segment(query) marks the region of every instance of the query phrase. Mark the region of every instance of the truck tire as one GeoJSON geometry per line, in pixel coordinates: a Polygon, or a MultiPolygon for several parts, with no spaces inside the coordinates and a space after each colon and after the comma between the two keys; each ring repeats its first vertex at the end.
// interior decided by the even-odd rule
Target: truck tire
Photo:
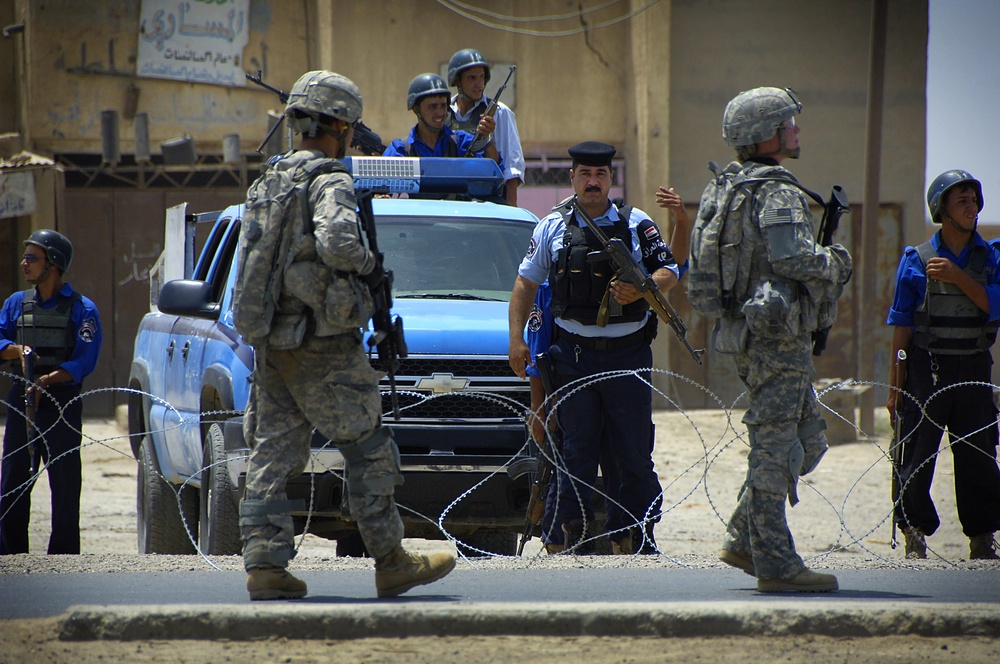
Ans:
{"type": "Polygon", "coordinates": [[[137,474],[137,541],[139,554],[192,554],[196,552],[192,537],[188,535],[187,527],[192,528],[192,535],[196,535],[198,510],[196,489],[188,485],[179,488],[184,519],[178,507],[177,495],[160,474],[150,438],[146,435],[140,444],[137,474]]]}
{"type": "Polygon", "coordinates": [[[515,532],[481,530],[460,539],[459,548],[469,556],[482,556],[485,554],[468,547],[474,547],[489,554],[509,556],[516,556],[519,535],[515,532]]]}
{"type": "Polygon", "coordinates": [[[232,498],[232,485],[228,471],[224,445],[224,433],[221,425],[217,423],[211,425],[205,437],[203,450],[203,467],[201,473],[199,545],[202,553],[209,555],[233,555],[242,553],[238,509],[232,498]]]}

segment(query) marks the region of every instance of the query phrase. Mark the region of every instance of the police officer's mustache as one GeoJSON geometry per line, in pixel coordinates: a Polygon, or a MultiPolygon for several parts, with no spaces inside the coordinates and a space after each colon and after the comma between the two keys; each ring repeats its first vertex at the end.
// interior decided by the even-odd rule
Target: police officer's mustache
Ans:
{"type": "Polygon", "coordinates": [[[586,187],[585,188],[585,192],[598,192],[598,194],[601,190],[599,186],[588,186],[586,187]]]}

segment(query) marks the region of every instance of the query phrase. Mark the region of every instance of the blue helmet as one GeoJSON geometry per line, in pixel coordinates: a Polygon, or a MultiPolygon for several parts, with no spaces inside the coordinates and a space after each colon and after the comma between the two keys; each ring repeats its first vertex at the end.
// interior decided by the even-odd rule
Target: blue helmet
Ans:
{"type": "Polygon", "coordinates": [[[461,72],[472,67],[484,67],[485,80],[488,84],[491,74],[490,65],[479,51],[474,49],[464,49],[457,52],[451,57],[448,67],[448,83],[452,86],[457,86],[459,77],[461,72]]]}
{"type": "Polygon", "coordinates": [[[64,272],[68,270],[73,256],[73,246],[67,237],[56,231],[47,229],[34,231],[24,243],[24,245],[33,244],[38,246],[45,251],[48,261],[55,265],[58,269],[64,272]]]}
{"type": "Polygon", "coordinates": [[[927,192],[927,203],[934,223],[940,223],[939,214],[945,192],[959,184],[966,183],[976,191],[978,211],[983,210],[984,202],[981,183],[972,176],[969,172],[955,169],[944,172],[937,176],[930,185],[927,192]]]}
{"type": "Polygon", "coordinates": [[[409,85],[407,100],[407,109],[412,110],[419,102],[423,97],[431,95],[450,95],[450,91],[443,78],[436,74],[432,73],[424,73],[414,78],[409,85]]]}

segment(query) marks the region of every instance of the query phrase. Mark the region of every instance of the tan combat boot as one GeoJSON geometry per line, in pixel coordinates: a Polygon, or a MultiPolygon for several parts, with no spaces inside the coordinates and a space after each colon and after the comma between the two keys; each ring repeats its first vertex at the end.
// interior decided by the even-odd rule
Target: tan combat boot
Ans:
{"type": "Polygon", "coordinates": [[[634,555],[634,551],[632,543],[632,538],[630,533],[626,532],[621,540],[611,540],[612,551],[613,555],[634,555]]]}
{"type": "Polygon", "coordinates": [[[551,543],[547,543],[543,546],[547,554],[552,555],[560,553],[566,549],[564,544],[551,543]]]}
{"type": "Polygon", "coordinates": [[[307,593],[307,587],[306,583],[295,577],[284,568],[280,567],[259,567],[248,570],[246,586],[252,600],[296,599],[305,597],[307,593]]]}
{"type": "Polygon", "coordinates": [[[1000,559],[996,552],[996,544],[994,540],[994,533],[990,532],[975,536],[970,537],[970,559],[991,560],[1000,559]]]}
{"type": "Polygon", "coordinates": [[[791,579],[772,578],[768,579],[758,579],[758,592],[829,592],[838,590],[839,586],[835,575],[818,573],[805,569],[791,579]]]}
{"type": "Polygon", "coordinates": [[[919,529],[913,528],[901,528],[905,542],[905,559],[927,559],[925,536],[919,529]]]}
{"type": "Polygon", "coordinates": [[[752,576],[756,576],[754,563],[752,558],[726,549],[722,549],[719,554],[719,560],[752,576]]]}
{"type": "Polygon", "coordinates": [[[385,556],[376,560],[376,571],[375,580],[378,597],[392,597],[397,596],[416,586],[432,583],[444,577],[454,569],[456,562],[455,556],[447,552],[440,552],[423,555],[412,554],[404,550],[402,545],[397,545],[395,549],[385,556]]]}

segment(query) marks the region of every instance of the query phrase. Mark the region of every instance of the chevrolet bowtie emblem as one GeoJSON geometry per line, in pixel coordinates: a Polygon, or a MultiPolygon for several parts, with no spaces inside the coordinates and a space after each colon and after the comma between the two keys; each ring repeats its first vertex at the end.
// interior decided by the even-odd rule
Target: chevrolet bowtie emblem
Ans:
{"type": "Polygon", "coordinates": [[[469,379],[465,378],[456,378],[453,374],[447,373],[435,373],[428,377],[421,378],[415,385],[416,389],[430,390],[434,394],[445,394],[463,389],[467,387],[469,383],[469,379]]]}

